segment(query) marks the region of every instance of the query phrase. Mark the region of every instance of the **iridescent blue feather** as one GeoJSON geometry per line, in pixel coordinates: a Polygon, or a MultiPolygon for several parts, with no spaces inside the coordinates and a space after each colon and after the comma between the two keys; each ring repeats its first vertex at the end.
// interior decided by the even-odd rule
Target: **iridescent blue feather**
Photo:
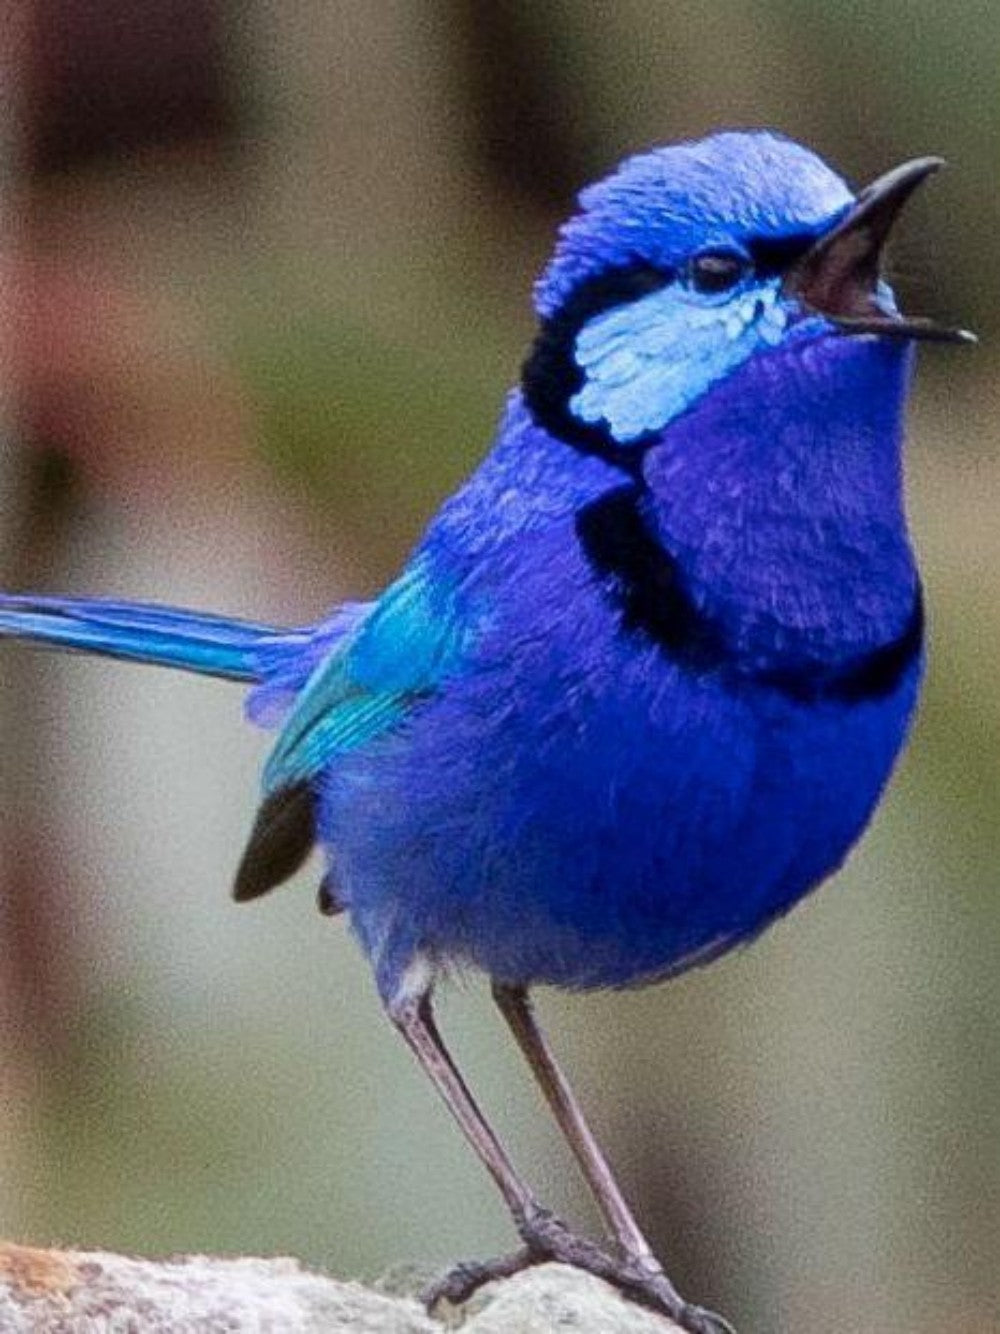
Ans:
{"type": "MultiPolygon", "coordinates": [[[[281,729],[264,774],[264,801],[237,879],[237,897],[255,897],[297,870],[317,840],[327,860],[326,902],[346,907],[388,1002],[440,966],[470,961],[502,982],[577,987],[635,985],[705,959],[756,934],[838,866],[870,817],[907,732],[921,673],[919,586],[903,515],[900,450],[910,357],[905,340],[840,336],[823,315],[793,299],[785,280],[792,266],[854,206],[852,190],[813,153],[775,134],[733,132],[638,155],[585,192],[534,292],[540,329],[489,456],[434,520],[400,577],[374,604],[347,604],[310,629],[290,630],[135,604],[52,598],[0,598],[0,635],[252,682],[248,715],[281,729]],[[724,256],[720,282],[699,285],[697,261],[724,256]]],[[[894,309],[884,283],[871,298],[894,309]]]]}
{"type": "Polygon", "coordinates": [[[339,755],[363,745],[405,718],[409,710],[457,669],[471,627],[460,618],[448,580],[436,576],[428,559],[417,560],[363,617],[338,649],[321,661],[307,681],[285,723],[265,768],[264,789],[268,794],[312,778],[339,755]]]}
{"type": "Polygon", "coordinates": [[[309,639],[307,634],[211,614],[141,603],[100,599],[0,594],[0,636],[14,637],[48,647],[67,649],[168,667],[250,683],[262,677],[262,655],[271,654],[271,660],[294,653],[309,639]]]}

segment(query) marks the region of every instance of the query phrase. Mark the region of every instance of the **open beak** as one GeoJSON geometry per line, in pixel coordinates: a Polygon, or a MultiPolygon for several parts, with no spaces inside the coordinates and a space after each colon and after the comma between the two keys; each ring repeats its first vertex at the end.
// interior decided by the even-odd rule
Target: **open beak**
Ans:
{"type": "Polygon", "coordinates": [[[966,330],[947,327],[928,319],[903,317],[883,298],[879,288],[882,252],[890,232],[904,204],[920,184],[944,164],[939,157],[923,157],[901,164],[879,178],[860,193],[850,211],[795,264],[785,278],[784,291],[809,309],[824,316],[846,334],[877,334],[900,338],[955,342],[976,342],[975,336],[966,330]]]}

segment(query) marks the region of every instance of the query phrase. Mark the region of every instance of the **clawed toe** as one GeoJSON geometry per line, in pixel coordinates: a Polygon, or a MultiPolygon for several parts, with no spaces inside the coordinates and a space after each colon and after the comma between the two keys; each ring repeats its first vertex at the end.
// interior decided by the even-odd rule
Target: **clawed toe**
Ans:
{"type": "Polygon", "coordinates": [[[471,1261],[459,1263],[425,1288],[421,1294],[421,1300],[429,1312],[443,1300],[455,1305],[462,1305],[481,1287],[492,1281],[509,1277],[541,1261],[535,1258],[525,1249],[484,1262],[471,1261]]]}
{"type": "Polygon", "coordinates": [[[727,1321],[717,1314],[698,1306],[686,1305],[679,1323],[691,1334],[736,1334],[734,1327],[727,1321]]]}
{"type": "Polygon", "coordinates": [[[549,1262],[560,1262],[593,1272],[601,1272],[614,1267],[613,1262],[594,1244],[573,1234],[557,1217],[545,1210],[537,1209],[521,1223],[519,1230],[525,1244],[520,1250],[488,1261],[460,1262],[426,1288],[422,1294],[423,1303],[430,1310],[443,1300],[459,1306],[469,1299],[477,1289],[489,1282],[509,1277],[528,1268],[549,1262]]]}
{"type": "Polygon", "coordinates": [[[718,1315],[684,1301],[661,1269],[635,1262],[617,1260],[594,1243],[573,1233],[561,1220],[544,1210],[537,1210],[521,1222],[519,1229],[524,1245],[521,1250],[490,1261],[459,1264],[426,1290],[423,1299],[429,1310],[444,1299],[459,1306],[486,1282],[509,1277],[530,1267],[549,1262],[557,1262],[581,1269],[606,1281],[632,1300],[668,1315],[689,1334],[735,1334],[733,1328],[718,1315]]]}

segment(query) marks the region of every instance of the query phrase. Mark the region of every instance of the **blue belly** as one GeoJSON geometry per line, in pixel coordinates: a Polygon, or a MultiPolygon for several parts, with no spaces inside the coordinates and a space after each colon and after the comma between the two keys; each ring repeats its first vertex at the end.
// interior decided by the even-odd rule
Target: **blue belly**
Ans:
{"type": "Polygon", "coordinates": [[[575,674],[572,642],[561,674],[549,641],[544,650],[545,690],[527,688],[533,665],[530,654],[520,663],[520,688],[512,688],[509,672],[482,672],[427,703],[406,728],[347,760],[328,776],[321,820],[339,885],[384,995],[391,995],[418,955],[441,965],[472,964],[504,982],[583,988],[630,986],[691,966],[753,936],[839,866],[871,815],[905,737],[919,683],[917,662],[892,693],[874,700],[803,705],[765,686],[739,687],[669,665],[654,649],[637,654],[634,643],[606,649],[599,673],[575,674]]]}

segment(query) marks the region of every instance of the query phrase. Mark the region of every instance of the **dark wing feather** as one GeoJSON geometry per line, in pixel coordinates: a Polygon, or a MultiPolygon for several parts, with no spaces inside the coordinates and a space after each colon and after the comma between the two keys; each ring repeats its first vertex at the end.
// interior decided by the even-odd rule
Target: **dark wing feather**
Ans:
{"type": "Polygon", "coordinates": [[[307,859],[315,840],[314,799],[309,782],[300,783],[279,789],[266,797],[259,809],[255,823],[236,875],[233,892],[235,900],[243,902],[257,898],[294,874],[307,859]]]}

